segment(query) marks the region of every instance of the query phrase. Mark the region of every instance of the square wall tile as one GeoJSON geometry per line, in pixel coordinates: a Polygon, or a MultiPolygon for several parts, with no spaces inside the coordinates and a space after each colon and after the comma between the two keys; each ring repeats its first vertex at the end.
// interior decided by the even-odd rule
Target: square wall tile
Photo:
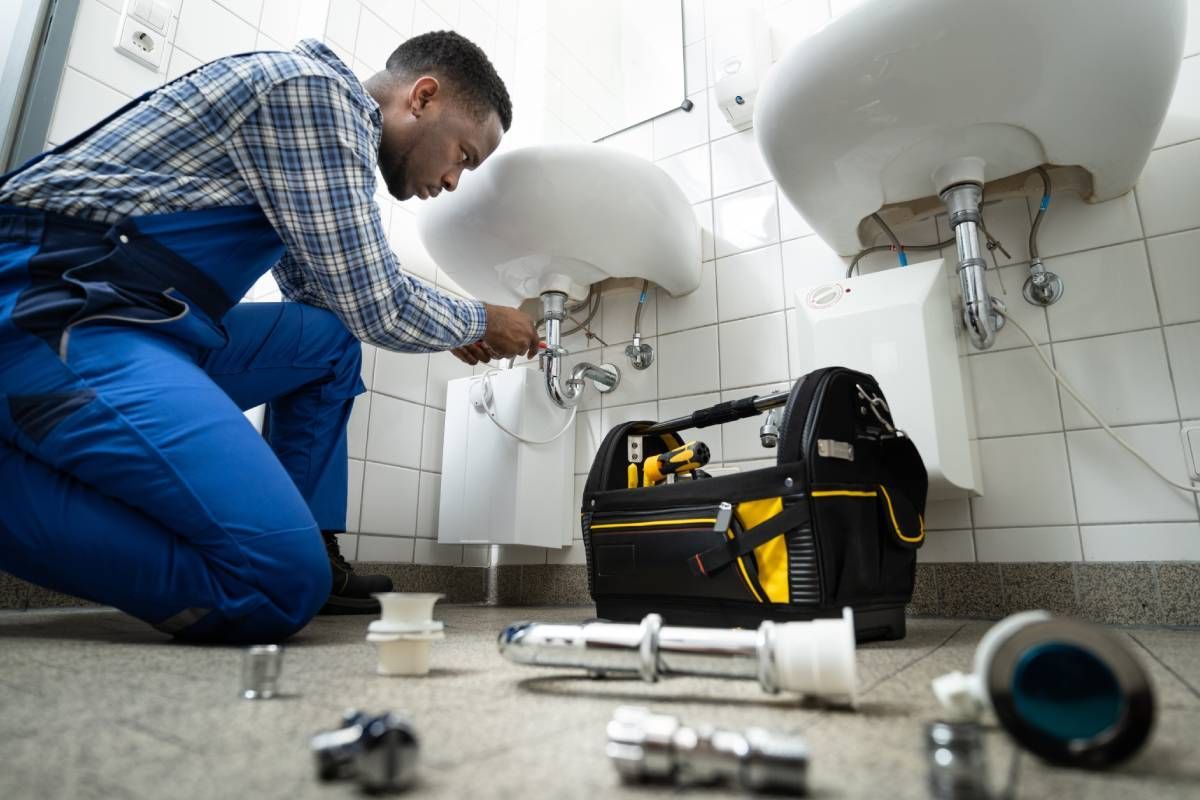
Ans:
{"type": "Polygon", "coordinates": [[[703,40],[705,36],[705,0],[683,0],[683,12],[684,42],[689,45],[703,40]]]}
{"type": "Polygon", "coordinates": [[[994,527],[1072,525],[1076,522],[1065,443],[1061,433],[980,440],[979,445],[983,482],[983,496],[971,499],[973,517],[976,527],[994,527]]]}
{"type": "Polygon", "coordinates": [[[419,486],[419,473],[415,470],[394,467],[374,462],[367,462],[364,477],[360,531],[367,533],[411,537],[415,536],[419,486]]]}
{"type": "Polygon", "coordinates": [[[438,521],[440,510],[440,498],[441,478],[440,474],[428,472],[421,472],[419,478],[417,515],[416,524],[416,534],[417,538],[436,539],[438,531],[438,521]]]}
{"type": "Polygon", "coordinates": [[[785,321],[781,312],[719,324],[719,339],[721,378],[721,388],[734,388],[787,380],[789,376],[788,352],[785,321]]]}
{"type": "MultiPolygon", "coordinates": [[[[1068,191],[1054,193],[1052,188],[1052,199],[1043,218],[1038,235],[1038,251],[1043,258],[1141,239],[1142,231],[1137,204],[1132,192],[1102,203],[1087,203],[1078,194],[1068,191]]],[[[1039,200],[1033,199],[1030,203],[1032,213],[1036,213],[1039,200]]]]}
{"type": "Polygon", "coordinates": [[[492,562],[491,556],[492,546],[488,545],[463,545],[463,566],[468,567],[489,567],[492,562]]]}
{"type": "Polygon", "coordinates": [[[959,530],[927,531],[925,542],[917,552],[918,563],[940,563],[971,562],[976,561],[971,529],[959,530]]]}
{"type": "Polygon", "coordinates": [[[575,474],[588,473],[606,430],[602,425],[602,412],[598,410],[577,412],[575,423],[575,474]]]}
{"type": "MultiPolygon", "coordinates": [[[[775,463],[777,459],[777,449],[763,448],[759,435],[759,429],[765,419],[764,414],[721,425],[721,440],[723,463],[738,462],[742,470],[757,469],[753,462],[775,463]]],[[[744,387],[721,392],[721,402],[729,401],[786,390],[790,389],[790,382],[782,382],[768,385],[744,387]]],[[[708,442],[716,438],[715,431],[710,428],[704,430],[701,439],[708,442]]]]}
{"type": "Polygon", "coordinates": [[[360,530],[360,517],[364,478],[365,462],[357,459],[349,459],[348,465],[347,517],[345,531],[354,532],[360,530]]]}
{"type": "Polygon", "coordinates": [[[1174,380],[1177,398],[1181,413],[1184,418],[1200,417],[1200,322],[1185,325],[1167,326],[1164,330],[1172,373],[1174,380]]]}
{"type": "Polygon", "coordinates": [[[418,564],[444,566],[461,566],[463,557],[463,545],[451,545],[441,544],[428,539],[417,539],[414,544],[414,563],[418,564]]]}
{"type": "Polygon", "coordinates": [[[696,109],[703,108],[705,112],[705,123],[703,133],[704,139],[708,138],[707,113],[707,96],[705,91],[710,83],[705,42],[697,42],[693,44],[685,45],[684,51],[685,71],[685,90],[688,95],[697,94],[697,98],[693,100],[696,109]]]}
{"type": "Polygon", "coordinates": [[[358,540],[357,560],[365,562],[404,563],[413,563],[414,540],[410,538],[403,538],[387,536],[381,536],[359,535],[358,540]]]}
{"type": "Polygon", "coordinates": [[[587,479],[587,475],[575,475],[574,479],[572,501],[572,540],[582,540],[581,514],[576,511],[582,509],[583,497],[587,479]]]}
{"type": "Polygon", "coordinates": [[[1172,523],[1084,526],[1082,530],[1084,558],[1088,561],[1200,561],[1200,523],[1172,523]]]}
{"type": "Polygon", "coordinates": [[[715,250],[717,258],[775,243],[779,240],[779,223],[773,183],[760,186],[714,199],[715,250]]]}
{"type": "Polygon", "coordinates": [[[771,180],[771,174],[762,157],[752,129],[712,142],[713,194],[719,196],[742,190],[771,180]]]}
{"type": "Polygon", "coordinates": [[[975,534],[976,557],[982,562],[1040,562],[1077,561],[1082,559],[1078,527],[1071,526],[1004,528],[976,529],[975,534]]]}
{"type": "Polygon", "coordinates": [[[422,469],[433,472],[441,472],[442,464],[445,421],[446,413],[431,407],[425,407],[422,428],[422,440],[420,465],[422,469]]]}
{"type": "MultiPolygon", "coordinates": [[[[721,402],[719,393],[709,393],[659,400],[659,414],[661,420],[667,420],[688,415],[695,411],[713,406],[721,402]]],[[[681,429],[680,434],[684,441],[703,441],[710,448],[710,464],[721,464],[724,458],[720,428],[709,427],[702,429],[697,428],[681,429]]]]}
{"type": "Polygon", "coordinates": [[[414,468],[420,467],[423,406],[379,394],[372,394],[369,422],[369,436],[366,447],[366,459],[373,461],[414,468]]]}
{"type": "Polygon", "coordinates": [[[1154,236],[1200,226],[1200,193],[1195,190],[1200,175],[1200,140],[1152,151],[1136,189],[1145,235],[1154,236]]]}
{"type": "MultiPolygon", "coordinates": [[[[607,434],[613,427],[626,422],[638,420],[655,420],[659,419],[657,407],[657,402],[642,403],[603,409],[601,416],[603,432],[607,434]]],[[[589,469],[594,452],[588,462],[589,469]]]]}
{"type": "Polygon", "coordinates": [[[780,228],[781,240],[785,241],[790,239],[808,236],[813,234],[813,230],[809,224],[784,195],[780,189],[777,199],[780,217],[780,228]]]}
{"type": "Polygon", "coordinates": [[[374,70],[382,70],[385,66],[388,58],[397,46],[397,42],[402,42],[406,37],[411,24],[406,24],[403,32],[395,30],[386,22],[368,8],[363,8],[359,20],[359,28],[354,50],[355,58],[374,70]]]}
{"type": "Polygon", "coordinates": [[[1148,239],[1147,244],[1153,276],[1163,323],[1168,324],[1200,320],[1200,268],[1200,229],[1182,233],[1148,239]]]}
{"type": "Polygon", "coordinates": [[[448,352],[429,354],[429,363],[424,404],[445,410],[448,381],[459,378],[468,377],[472,374],[472,367],[448,352]]]}
{"type": "Polygon", "coordinates": [[[205,62],[227,55],[250,51],[254,48],[257,32],[256,28],[225,8],[210,0],[184,0],[176,27],[174,45],[205,62]]]}
{"type": "Polygon", "coordinates": [[[650,161],[654,161],[653,152],[653,125],[651,120],[621,132],[613,135],[602,140],[603,144],[608,145],[650,161]]]}
{"type": "MultiPolygon", "coordinates": [[[[355,398],[347,428],[347,440],[348,454],[351,458],[364,459],[366,454],[368,426],[372,393],[366,392],[355,398]]],[[[258,428],[261,432],[261,423],[258,428]]]]}
{"type": "Polygon", "coordinates": [[[716,326],[709,326],[658,337],[657,362],[659,370],[659,397],[674,397],[718,390],[720,385],[720,370],[718,352],[718,330],[716,326]]]}
{"type": "Polygon", "coordinates": [[[61,84],[53,112],[48,138],[51,142],[65,142],[126,103],[129,98],[92,78],[72,68],[63,69],[61,84]]]}
{"type": "Polygon", "coordinates": [[[504,566],[527,565],[541,565],[546,563],[547,555],[547,548],[518,545],[499,545],[497,558],[494,564],[504,566]]]}
{"type": "Polygon", "coordinates": [[[355,47],[358,29],[358,23],[361,7],[361,3],[353,3],[338,9],[333,13],[328,14],[324,38],[352,53],[355,47]]]}
{"type": "Polygon", "coordinates": [[[713,324],[717,321],[716,262],[709,261],[702,264],[699,288],[688,294],[673,298],[663,290],[658,291],[657,302],[658,332],[662,334],[713,324]]]}
{"type": "MultiPolygon", "coordinates": [[[[1059,371],[1081,397],[1085,400],[1112,426],[1165,421],[1178,419],[1162,334],[1158,328],[1148,330],[1053,344],[1054,360],[1059,371]]],[[[1062,396],[1064,420],[1068,429],[1098,427],[1098,423],[1064,390],[1062,396]]]]}
{"type": "Polygon", "coordinates": [[[970,528],[972,524],[969,497],[964,493],[961,497],[927,502],[925,512],[925,526],[927,530],[949,530],[970,528]]]}
{"type": "MultiPolygon", "coordinates": [[[[689,98],[694,103],[690,111],[685,111],[681,108],[653,119],[653,137],[654,159],[657,160],[702,145],[708,141],[708,109],[703,90],[689,98]]],[[[703,47],[695,48],[700,54],[703,61],[703,47]]]]}
{"type": "MultiPolygon", "coordinates": [[[[1180,521],[1196,521],[1197,511],[1193,496],[1168,485],[1114,441],[1101,428],[1067,433],[1080,523],[1134,523],[1180,521]]],[[[1186,484],[1186,471],[1181,443],[1179,422],[1165,424],[1118,428],[1117,432],[1159,469],[1175,481],[1186,484]]]]}
{"type": "MultiPolygon", "coordinates": [[[[1200,59],[1186,58],[1182,62],[1172,99],[1161,129],[1155,143],[1156,148],[1200,138],[1200,59]]],[[[1189,28],[1200,24],[1191,19],[1189,28]]]]}
{"type": "Polygon", "coordinates": [[[655,162],[657,166],[669,175],[681,189],[689,203],[697,203],[712,197],[712,186],[708,145],[703,145],[655,162]]]}
{"type": "Polygon", "coordinates": [[[1139,241],[1046,260],[1046,268],[1062,277],[1067,289],[1062,299],[1047,308],[1051,337],[1056,340],[1107,334],[1159,325],[1158,311],[1143,242],[1139,241]]]}
{"type": "Polygon", "coordinates": [[[978,437],[988,437],[1043,433],[1063,429],[1055,380],[1032,348],[976,353],[966,358],[972,382],[978,437]]]}
{"type": "Polygon", "coordinates": [[[717,260],[716,265],[717,289],[719,320],[724,321],[784,310],[781,255],[779,246],[771,245],[764,248],[717,260]]]}
{"type": "Polygon", "coordinates": [[[807,236],[799,239],[783,242],[782,249],[783,270],[784,274],[785,307],[794,308],[796,304],[796,295],[798,291],[824,283],[844,280],[848,263],[817,236],[807,236]]]}
{"type": "Polygon", "coordinates": [[[600,363],[609,363],[616,364],[620,370],[620,382],[615,390],[605,395],[601,395],[589,384],[586,391],[597,399],[602,398],[603,406],[614,406],[655,400],[659,393],[659,371],[661,363],[658,341],[656,337],[647,337],[642,341],[653,348],[654,359],[648,368],[642,370],[636,369],[625,354],[624,345],[605,348],[600,352],[600,363]]]}
{"type": "Polygon", "coordinates": [[[375,367],[371,386],[372,390],[416,403],[423,403],[425,395],[430,356],[426,354],[403,353],[379,349],[375,357],[375,367]]]}

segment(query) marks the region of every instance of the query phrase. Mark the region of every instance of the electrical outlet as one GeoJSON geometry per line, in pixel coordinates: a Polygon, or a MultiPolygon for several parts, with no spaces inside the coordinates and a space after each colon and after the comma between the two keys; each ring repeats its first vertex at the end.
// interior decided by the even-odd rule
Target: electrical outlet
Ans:
{"type": "Polygon", "coordinates": [[[1182,428],[1181,434],[1186,461],[1190,479],[1194,481],[1200,481],[1200,425],[1190,425],[1182,428]]]}
{"type": "Polygon", "coordinates": [[[118,33],[113,47],[123,54],[156,71],[160,70],[166,48],[167,30],[172,14],[170,5],[154,0],[127,0],[118,23],[118,33]]]}

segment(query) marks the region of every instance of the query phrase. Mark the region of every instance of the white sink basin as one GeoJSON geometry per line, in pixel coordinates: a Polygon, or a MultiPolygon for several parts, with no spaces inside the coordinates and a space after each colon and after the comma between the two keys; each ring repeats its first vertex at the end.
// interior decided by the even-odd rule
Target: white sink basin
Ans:
{"type": "Polygon", "coordinates": [[[1186,0],[868,0],[793,46],[771,70],[759,94],[754,123],[759,146],[782,191],[819,236],[844,256],[872,243],[878,229],[867,219],[881,208],[941,212],[941,203],[917,203],[941,190],[932,174],[956,158],[979,157],[986,163],[983,179],[990,183],[1044,164],[1083,168],[1082,194],[1095,203],[1131,190],[1148,157],[1166,111],[1178,72],[1186,24],[1186,0]]]}
{"type": "Polygon", "coordinates": [[[577,301],[584,298],[591,284],[610,277],[645,277],[674,295],[686,294],[698,286],[701,272],[700,233],[693,210],[678,187],[663,171],[643,159],[603,145],[564,143],[521,148],[495,155],[474,173],[465,175],[458,190],[424,206],[417,222],[421,239],[437,264],[466,291],[484,301],[514,305],[548,291],[564,292],[577,301]]]}

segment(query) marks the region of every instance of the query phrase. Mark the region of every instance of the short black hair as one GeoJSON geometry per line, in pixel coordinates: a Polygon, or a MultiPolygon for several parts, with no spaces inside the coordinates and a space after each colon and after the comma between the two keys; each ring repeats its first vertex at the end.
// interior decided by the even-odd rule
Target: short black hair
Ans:
{"type": "Polygon", "coordinates": [[[487,56],[480,47],[458,33],[451,31],[432,31],[408,39],[391,54],[386,63],[386,70],[397,78],[410,79],[423,74],[431,74],[449,81],[454,89],[470,103],[482,110],[494,110],[499,116],[504,131],[508,131],[512,120],[511,102],[507,89],[487,56]]]}

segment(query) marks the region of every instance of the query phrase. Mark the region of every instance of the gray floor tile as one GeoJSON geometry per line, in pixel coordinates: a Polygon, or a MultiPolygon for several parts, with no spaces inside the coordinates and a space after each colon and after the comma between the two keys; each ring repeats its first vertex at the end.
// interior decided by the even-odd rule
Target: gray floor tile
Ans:
{"type": "MultiPolygon", "coordinates": [[[[368,617],[318,618],[285,648],[282,686],[289,698],[252,703],[237,698],[241,649],[170,644],[148,626],[112,611],[0,613],[0,797],[222,798],[237,797],[360,798],[353,786],[318,784],[307,744],[312,734],[335,725],[345,707],[405,710],[422,738],[421,798],[650,798],[664,792],[621,786],[603,752],[605,725],[616,705],[632,702],[677,715],[687,723],[739,728],[755,725],[805,735],[812,749],[813,797],[926,798],[921,725],[938,713],[928,682],[948,670],[969,668],[976,644],[990,622],[936,619],[910,619],[907,639],[861,646],[857,660],[862,694],[857,712],[785,695],[765,695],[754,683],[678,677],[652,684],[622,679],[593,680],[575,670],[521,668],[497,657],[495,635],[509,622],[531,618],[552,622],[583,621],[593,612],[579,607],[497,608],[439,605],[434,615],[447,623],[447,639],[433,647],[431,676],[417,680],[374,675],[375,650],[364,638],[368,617]]],[[[1161,722],[1150,748],[1126,767],[1100,775],[1066,772],[1024,759],[1020,797],[1134,797],[1152,789],[1157,799],[1182,795],[1200,760],[1200,705],[1193,688],[1200,679],[1200,632],[1129,628],[1115,634],[1137,639],[1161,694],[1161,722]]],[[[988,736],[992,772],[998,782],[1007,766],[1008,740],[997,730],[988,736]]],[[[742,796],[733,790],[694,793],[707,799],[742,796]]]]}

